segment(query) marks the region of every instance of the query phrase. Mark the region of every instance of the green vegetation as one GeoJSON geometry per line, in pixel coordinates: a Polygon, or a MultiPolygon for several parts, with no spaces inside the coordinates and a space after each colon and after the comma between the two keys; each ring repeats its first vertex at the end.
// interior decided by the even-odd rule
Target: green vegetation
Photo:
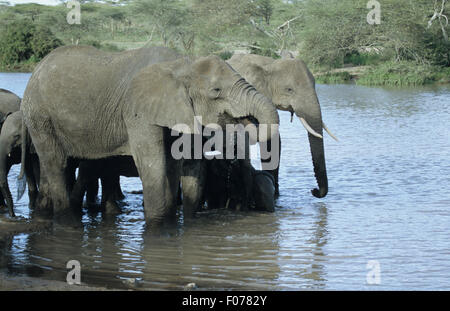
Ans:
{"type": "Polygon", "coordinates": [[[345,71],[343,72],[328,72],[324,74],[318,75],[316,77],[316,83],[325,84],[338,84],[347,83],[351,81],[352,77],[349,72],[345,71]]]}
{"type": "Polygon", "coordinates": [[[55,37],[48,28],[42,25],[37,26],[27,20],[19,20],[8,24],[4,31],[0,35],[0,64],[3,68],[12,69],[23,67],[27,69],[55,48],[61,45],[60,40],[55,37]]]}
{"type": "Polygon", "coordinates": [[[450,83],[450,67],[442,68],[438,66],[417,64],[418,63],[403,61],[398,62],[389,62],[381,64],[378,66],[370,68],[361,78],[357,80],[357,84],[366,85],[377,85],[400,86],[413,86],[422,85],[435,82],[442,83],[450,83]]]}
{"type": "Polygon", "coordinates": [[[449,81],[450,53],[449,26],[446,20],[450,11],[450,0],[381,0],[381,24],[370,25],[366,18],[369,11],[366,0],[146,0],[110,0],[99,2],[92,0],[83,0],[81,6],[81,24],[70,25],[66,19],[70,9],[63,4],[56,6],[45,6],[34,4],[25,4],[13,6],[0,5],[0,70],[29,70],[52,49],[60,45],[75,44],[88,44],[107,51],[117,51],[149,45],[161,45],[173,48],[184,54],[195,55],[217,54],[225,60],[242,51],[278,58],[282,50],[287,50],[299,55],[314,72],[319,83],[343,83],[355,78],[358,84],[381,85],[413,85],[449,81]],[[365,65],[368,69],[355,74],[344,68],[365,65]]]}

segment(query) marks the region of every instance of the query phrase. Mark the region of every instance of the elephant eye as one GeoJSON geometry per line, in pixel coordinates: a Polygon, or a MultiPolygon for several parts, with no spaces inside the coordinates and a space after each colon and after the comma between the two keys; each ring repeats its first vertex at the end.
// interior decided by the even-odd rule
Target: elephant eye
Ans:
{"type": "Polygon", "coordinates": [[[294,91],[293,88],[287,87],[286,90],[286,92],[291,93],[295,92],[294,91]]]}
{"type": "Polygon", "coordinates": [[[221,88],[215,88],[211,89],[211,97],[214,98],[219,98],[221,94],[222,90],[221,88]]]}

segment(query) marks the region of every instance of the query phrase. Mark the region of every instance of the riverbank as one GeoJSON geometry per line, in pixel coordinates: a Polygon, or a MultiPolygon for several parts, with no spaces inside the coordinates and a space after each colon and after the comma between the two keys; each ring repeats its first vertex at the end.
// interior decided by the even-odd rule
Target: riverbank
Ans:
{"type": "MultiPolygon", "coordinates": [[[[450,84],[450,67],[442,67],[429,65],[417,64],[413,62],[388,62],[375,65],[357,66],[349,65],[345,67],[326,70],[319,68],[311,68],[318,84],[331,84],[354,83],[359,85],[372,86],[396,86],[400,87],[407,86],[419,86],[433,84],[450,84]]],[[[34,62],[24,62],[16,64],[4,66],[0,66],[0,72],[19,72],[21,73],[32,72],[38,63],[34,62]]]]}
{"type": "Polygon", "coordinates": [[[359,85],[374,86],[419,86],[431,84],[446,84],[450,83],[450,67],[443,67],[419,64],[412,62],[404,62],[389,62],[368,66],[352,66],[343,68],[339,68],[326,71],[320,70],[313,71],[317,83],[326,84],[331,84],[348,83],[352,82],[359,85]]]}
{"type": "Polygon", "coordinates": [[[51,280],[47,280],[40,278],[29,277],[25,276],[9,275],[4,273],[0,273],[0,291],[108,291],[112,290],[104,287],[96,287],[80,284],[82,285],[70,285],[66,282],[51,280]]]}

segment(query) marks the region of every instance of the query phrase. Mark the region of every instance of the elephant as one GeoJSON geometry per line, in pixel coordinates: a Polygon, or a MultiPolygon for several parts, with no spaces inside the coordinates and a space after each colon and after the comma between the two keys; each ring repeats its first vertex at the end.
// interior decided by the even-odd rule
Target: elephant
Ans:
{"type": "MultiPolygon", "coordinates": [[[[322,198],[326,196],[328,192],[328,182],[322,129],[326,130],[332,138],[337,139],[328,129],[322,120],[322,116],[319,102],[315,89],[315,79],[303,61],[299,59],[274,59],[264,56],[249,54],[235,54],[227,61],[231,66],[268,98],[270,98],[277,109],[291,112],[291,121],[294,114],[298,117],[302,124],[307,129],[315,176],[318,185],[318,189],[316,188],[311,191],[314,196],[318,198],[322,198]]],[[[278,168],[274,170],[270,170],[275,179],[276,185],[276,194],[279,194],[278,175],[278,168]]],[[[266,144],[269,150],[272,148],[270,139],[266,144]]],[[[262,161],[262,168],[265,169],[264,162],[270,161],[270,157],[267,161],[262,161]]]]}
{"type": "Polygon", "coordinates": [[[264,211],[273,212],[275,211],[275,180],[272,174],[266,171],[260,170],[254,170],[252,175],[253,179],[253,187],[252,187],[255,209],[264,211]]]}
{"type": "Polygon", "coordinates": [[[222,160],[215,159],[208,161],[208,165],[205,190],[205,199],[208,209],[227,208],[239,210],[247,210],[252,209],[273,212],[275,211],[275,181],[272,175],[268,172],[255,169],[250,162],[245,159],[222,160]]]}
{"type": "MultiPolygon", "coordinates": [[[[0,187],[2,196],[0,204],[4,204],[3,200],[6,199],[6,203],[11,217],[15,216],[12,196],[8,184],[8,174],[12,165],[21,163],[22,159],[21,154],[22,150],[21,146],[22,142],[22,111],[17,111],[8,115],[3,125],[0,135],[0,187]]],[[[38,193],[37,180],[39,177],[39,161],[37,155],[29,151],[25,158],[25,162],[26,178],[28,186],[29,204],[29,208],[33,207],[38,193]]]]}
{"type": "MultiPolygon", "coordinates": [[[[173,157],[171,147],[173,142],[180,138],[173,134],[194,134],[193,123],[196,116],[201,116],[201,125],[210,128],[225,127],[224,120],[231,119],[237,121],[250,117],[260,124],[279,124],[278,114],[273,104],[227,64],[216,55],[194,59],[183,58],[159,63],[165,51],[157,48],[144,48],[122,52],[104,52],[89,46],[66,46],[55,49],[40,62],[32,74],[24,94],[21,107],[25,122],[39,158],[41,167],[40,189],[36,204],[37,210],[52,210],[54,219],[75,216],[79,212],[70,205],[66,168],[69,158],[84,159],[99,159],[115,156],[132,156],[143,184],[145,221],[149,226],[158,225],[175,213],[174,208],[180,179],[182,162],[173,157]]],[[[270,127],[265,131],[259,128],[254,138],[262,143],[278,133],[270,127]]]]}
{"type": "Polygon", "coordinates": [[[0,88],[0,129],[9,113],[10,114],[14,112],[20,110],[20,105],[21,99],[15,94],[7,90],[3,89],[0,88]]]}

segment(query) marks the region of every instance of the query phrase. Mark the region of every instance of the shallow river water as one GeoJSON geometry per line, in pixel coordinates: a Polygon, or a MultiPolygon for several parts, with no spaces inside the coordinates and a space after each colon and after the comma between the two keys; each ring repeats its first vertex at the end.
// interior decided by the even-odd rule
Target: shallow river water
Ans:
{"type": "MultiPolygon", "coordinates": [[[[306,133],[298,120],[290,123],[290,113],[280,112],[281,122],[282,150],[280,174],[280,196],[275,213],[215,211],[201,214],[193,223],[184,224],[181,217],[176,227],[165,236],[151,237],[144,235],[144,219],[141,195],[127,193],[142,188],[138,178],[122,178],[122,185],[127,198],[123,213],[116,217],[105,217],[101,214],[84,214],[82,229],[54,226],[50,232],[16,235],[1,248],[0,272],[66,281],[66,263],[73,258],[81,263],[81,278],[84,283],[112,288],[127,288],[132,280],[142,289],[181,289],[188,283],[194,282],[201,289],[282,290],[322,289],[331,290],[369,289],[374,290],[417,290],[450,289],[450,86],[403,89],[372,88],[352,85],[317,85],[324,120],[340,141],[336,142],[324,134],[330,193],[323,199],[314,198],[309,191],[316,187],[306,133]]],[[[22,96],[30,74],[0,74],[0,88],[6,88],[22,96]]],[[[27,197],[17,203],[16,214],[28,218],[27,197]]],[[[14,166],[8,177],[14,194],[19,166],[14,166]]]]}

